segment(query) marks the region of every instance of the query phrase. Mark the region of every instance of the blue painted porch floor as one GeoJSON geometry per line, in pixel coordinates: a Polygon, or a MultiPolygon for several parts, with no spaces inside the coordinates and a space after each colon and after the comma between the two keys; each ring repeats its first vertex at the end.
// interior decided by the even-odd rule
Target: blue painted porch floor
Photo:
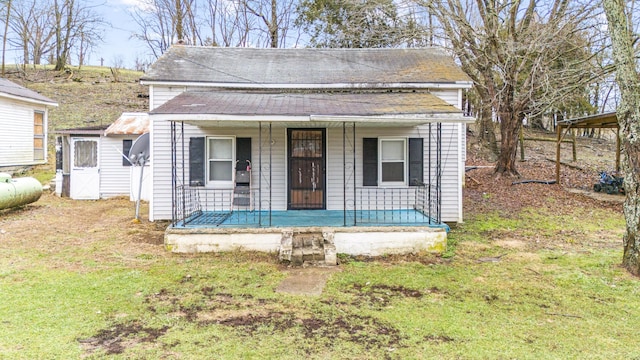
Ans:
{"type": "Polygon", "coordinates": [[[437,222],[418,211],[411,209],[405,210],[360,210],[355,212],[347,211],[345,220],[345,212],[341,210],[304,210],[272,211],[270,215],[268,211],[255,211],[211,212],[206,211],[191,217],[184,222],[180,221],[173,227],[219,227],[242,228],[275,227],[307,227],[311,226],[326,227],[360,226],[392,226],[409,227],[422,226],[436,228],[443,228],[448,232],[449,228],[446,224],[437,222]]]}

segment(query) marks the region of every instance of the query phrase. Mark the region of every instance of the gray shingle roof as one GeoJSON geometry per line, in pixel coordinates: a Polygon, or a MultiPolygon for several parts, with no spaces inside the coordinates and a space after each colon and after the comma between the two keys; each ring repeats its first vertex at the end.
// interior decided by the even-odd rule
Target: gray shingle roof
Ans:
{"type": "Polygon", "coordinates": [[[293,49],[198,47],[180,45],[172,47],[155,62],[141,79],[144,82],[183,82],[233,84],[244,84],[250,87],[258,87],[270,84],[288,85],[305,84],[378,84],[373,87],[385,87],[380,84],[417,83],[444,83],[467,82],[471,81],[445,52],[437,48],[381,49],[321,49],[315,48],[293,49]]]}
{"type": "Polygon", "coordinates": [[[338,116],[378,116],[420,114],[461,114],[460,110],[428,92],[393,92],[329,93],[283,93],[261,92],[219,91],[184,92],[154,110],[150,114],[161,114],[184,115],[191,114],[269,116],[310,116],[315,115],[338,116]]]}
{"type": "Polygon", "coordinates": [[[36,92],[21,86],[13,82],[3,78],[0,78],[0,97],[3,94],[9,95],[17,97],[25,98],[39,102],[46,103],[53,105],[58,105],[55,101],[48,98],[36,92]]]}

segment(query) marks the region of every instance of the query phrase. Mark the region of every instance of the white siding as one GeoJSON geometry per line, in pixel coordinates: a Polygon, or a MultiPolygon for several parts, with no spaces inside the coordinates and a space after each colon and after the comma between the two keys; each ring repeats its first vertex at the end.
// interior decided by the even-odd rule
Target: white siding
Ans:
{"type": "Polygon", "coordinates": [[[45,107],[8,99],[0,99],[0,166],[23,165],[37,164],[46,162],[47,150],[47,115],[45,107]],[[34,139],[34,111],[39,111],[44,112],[44,119],[45,133],[44,137],[45,161],[34,161],[34,151],[33,147],[34,139]]]}
{"type": "MultiPolygon", "coordinates": [[[[327,143],[326,192],[327,210],[343,210],[345,185],[344,174],[346,173],[347,199],[353,199],[353,179],[355,175],[358,188],[362,186],[362,137],[392,136],[424,138],[424,157],[428,158],[428,125],[414,128],[356,128],[356,168],[353,172],[353,161],[352,134],[349,129],[346,153],[346,172],[343,158],[343,143],[342,128],[327,128],[327,143]]],[[[287,207],[286,128],[272,128],[273,146],[269,147],[268,125],[263,125],[262,138],[262,208],[267,210],[270,189],[273,210],[285,210],[287,207]],[[269,173],[270,156],[273,164],[269,173]]],[[[151,218],[155,220],[171,219],[171,187],[170,122],[155,120],[153,124],[153,184],[151,218]]],[[[442,220],[449,222],[461,221],[460,214],[461,185],[459,177],[460,162],[457,141],[459,124],[442,124],[442,158],[443,164],[442,183],[443,189],[442,220]]],[[[189,157],[188,150],[190,137],[232,135],[238,137],[250,137],[252,141],[252,184],[255,189],[259,184],[260,152],[258,128],[210,128],[201,129],[185,124],[183,138],[178,134],[177,172],[179,185],[183,183],[183,169],[185,184],[189,181],[189,157]],[[182,155],[182,142],[184,138],[184,161],[182,155]]],[[[432,142],[432,167],[436,166],[435,141],[436,124],[432,126],[434,132],[432,142]]],[[[425,161],[424,182],[428,182],[428,161],[425,161]]],[[[432,168],[432,178],[435,179],[436,170],[432,168]]]]}
{"type": "MultiPolygon", "coordinates": [[[[329,210],[343,210],[345,178],[342,174],[346,173],[347,199],[353,199],[353,176],[357,177],[356,187],[362,187],[362,138],[383,136],[420,137],[424,138],[424,182],[428,184],[428,148],[429,128],[427,124],[418,127],[408,128],[356,128],[355,150],[356,154],[355,172],[353,169],[353,143],[351,130],[348,128],[346,156],[346,172],[343,162],[343,142],[342,127],[331,128],[327,129],[326,205],[329,210]]],[[[464,174],[464,148],[461,144],[464,135],[464,124],[442,124],[442,222],[462,222],[462,182],[464,174]]],[[[171,199],[172,188],[170,122],[155,120],[151,115],[152,173],[153,177],[150,204],[150,221],[171,219],[172,214],[171,199]]],[[[286,128],[272,128],[273,139],[271,148],[269,143],[268,125],[263,125],[262,134],[262,201],[261,208],[266,209],[271,205],[272,210],[285,210],[287,206],[287,195],[286,128]],[[269,192],[273,203],[268,204],[269,192]],[[270,173],[270,156],[273,165],[270,173]]],[[[260,151],[258,124],[253,128],[199,128],[185,123],[183,136],[178,122],[178,146],[177,163],[178,184],[189,181],[188,157],[189,137],[227,135],[252,138],[253,186],[256,189],[259,183],[258,175],[260,151]],[[185,156],[181,151],[184,142],[185,156]]],[[[155,108],[184,91],[185,87],[164,87],[152,86],[151,109],[155,108]]],[[[461,108],[461,90],[444,90],[438,89],[431,92],[454,106],[461,108]]],[[[435,135],[432,135],[432,168],[436,165],[435,135]]],[[[435,169],[432,169],[432,180],[435,179],[435,169]]],[[[436,128],[435,124],[431,126],[434,133],[436,128]]]]}
{"type": "Polygon", "coordinates": [[[188,90],[205,90],[203,89],[213,90],[209,88],[197,87],[173,86],[163,86],[155,85],[150,88],[150,111],[158,107],[168,101],[172,99],[176,96],[188,90]]]}
{"type": "Polygon", "coordinates": [[[123,166],[122,158],[123,144],[123,139],[135,140],[136,136],[110,136],[101,138],[100,149],[100,198],[108,198],[116,196],[129,196],[130,190],[130,166],[123,166]]]}

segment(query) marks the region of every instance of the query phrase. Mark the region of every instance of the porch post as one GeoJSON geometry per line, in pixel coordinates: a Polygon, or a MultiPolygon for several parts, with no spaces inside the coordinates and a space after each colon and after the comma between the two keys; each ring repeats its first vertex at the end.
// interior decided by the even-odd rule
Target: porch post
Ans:
{"type": "Polygon", "coordinates": [[[172,169],[171,172],[171,182],[172,192],[171,190],[172,202],[171,204],[172,208],[172,222],[175,226],[177,219],[177,208],[176,204],[177,198],[177,189],[176,156],[176,126],[175,122],[171,121],[170,124],[171,162],[172,169]]]}
{"type": "Polygon", "coordinates": [[[353,156],[353,170],[352,168],[353,174],[353,208],[354,206],[353,213],[354,225],[358,224],[356,218],[357,212],[357,180],[356,176],[357,172],[356,161],[356,123],[353,121],[352,126],[353,156]]]}
{"type": "MultiPolygon", "coordinates": [[[[186,213],[186,193],[185,168],[185,155],[184,132],[184,123],[185,122],[181,121],[181,144],[182,150],[181,159],[182,165],[181,163],[182,169],[182,184],[183,188],[182,195],[183,218],[186,213]]],[[[184,218],[183,221],[184,223],[184,218]]]]}
{"type": "Polygon", "coordinates": [[[262,122],[259,122],[259,149],[258,170],[259,168],[258,175],[259,179],[258,186],[258,218],[259,226],[262,226],[261,218],[262,208],[262,199],[261,201],[262,190],[261,186],[262,174],[262,122]]]}
{"type": "Polygon", "coordinates": [[[432,123],[429,123],[428,149],[428,189],[427,198],[428,210],[429,222],[433,218],[431,212],[431,198],[432,176],[432,172],[431,174],[432,166],[432,123]]]}
{"type": "Polygon", "coordinates": [[[437,123],[437,139],[436,137],[437,145],[437,169],[438,167],[437,176],[437,220],[438,224],[441,223],[441,212],[442,190],[441,186],[442,168],[442,158],[441,154],[442,150],[442,144],[441,140],[442,136],[442,123],[437,123]]]}
{"type": "Polygon", "coordinates": [[[347,227],[346,226],[347,222],[347,216],[346,211],[347,213],[346,196],[346,141],[346,122],[342,122],[343,138],[343,174],[343,226],[347,227]]]}
{"type": "Polygon", "coordinates": [[[273,170],[272,155],[273,142],[272,133],[272,124],[270,121],[269,126],[269,224],[270,228],[272,225],[272,189],[273,185],[272,178],[272,168],[273,170]]]}

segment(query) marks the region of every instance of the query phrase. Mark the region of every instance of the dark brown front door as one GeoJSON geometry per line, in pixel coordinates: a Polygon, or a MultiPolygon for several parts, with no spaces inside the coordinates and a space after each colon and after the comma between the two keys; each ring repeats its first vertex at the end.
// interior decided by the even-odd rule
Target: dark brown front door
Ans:
{"type": "Polygon", "coordinates": [[[292,210],[309,209],[325,209],[325,129],[288,129],[288,167],[289,171],[288,182],[289,188],[288,205],[288,209],[292,210]]]}

